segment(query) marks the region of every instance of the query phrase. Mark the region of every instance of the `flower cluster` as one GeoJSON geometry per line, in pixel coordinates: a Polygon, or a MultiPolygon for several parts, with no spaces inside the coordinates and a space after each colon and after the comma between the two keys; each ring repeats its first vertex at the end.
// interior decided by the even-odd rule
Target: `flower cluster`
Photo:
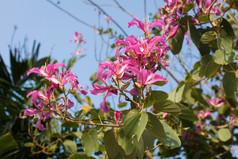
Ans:
{"type": "Polygon", "coordinates": [[[71,41],[74,41],[77,45],[76,51],[75,51],[70,54],[81,55],[82,52],[86,50],[87,49],[82,49],[80,50],[78,49],[81,44],[85,44],[86,42],[83,38],[82,34],[77,32],[75,32],[75,34],[73,38],[72,37],[71,41]]]}
{"type": "Polygon", "coordinates": [[[162,24],[157,20],[154,22],[149,24],[148,22],[143,23],[141,20],[134,19],[128,23],[128,27],[135,25],[145,33],[145,38],[140,40],[132,35],[123,40],[117,40],[115,44],[116,44],[117,48],[115,55],[117,59],[115,62],[109,61],[103,63],[99,63],[99,69],[97,73],[97,79],[103,83],[103,85],[98,85],[92,84],[93,87],[91,91],[92,94],[97,95],[105,93],[103,100],[100,105],[103,112],[108,113],[110,110],[106,103],[106,98],[114,94],[118,94],[119,90],[121,95],[125,96],[128,100],[128,93],[132,96],[136,95],[140,98],[146,98],[143,94],[151,89],[144,89],[152,86],[150,85],[158,81],[163,81],[167,83],[167,80],[156,72],[161,69],[161,66],[165,67],[168,66],[164,58],[166,53],[170,48],[166,43],[166,38],[163,36],[158,36],[150,37],[148,31],[155,26],[161,27],[162,24]],[[120,50],[124,50],[124,54],[120,54],[120,50]],[[107,84],[111,81],[111,84],[107,84]],[[134,83],[131,85],[129,84],[134,83]]]}
{"type": "Polygon", "coordinates": [[[34,73],[42,75],[41,76],[50,82],[50,86],[39,91],[35,90],[27,94],[27,98],[31,97],[31,103],[37,108],[28,108],[26,107],[24,112],[24,116],[33,116],[36,118],[40,117],[39,118],[37,124],[36,124],[39,130],[45,130],[45,128],[42,124],[41,121],[47,119],[53,115],[59,115],[61,116],[66,111],[75,105],[74,104],[70,99],[67,99],[67,94],[66,97],[60,97],[57,99],[55,99],[54,92],[59,89],[64,90],[62,91],[66,92],[65,86],[68,82],[70,84],[70,88],[68,92],[80,92],[84,95],[88,94],[87,93],[83,88],[78,86],[79,83],[77,79],[77,78],[78,77],[68,70],[64,71],[60,73],[58,67],[61,67],[66,68],[66,66],[62,63],[51,63],[46,66],[42,66],[40,69],[36,68],[33,68],[27,72],[28,77],[31,73],[34,73]]]}
{"type": "Polygon", "coordinates": [[[198,17],[202,15],[206,15],[210,14],[221,15],[221,11],[212,3],[216,0],[184,0],[186,1],[178,0],[164,0],[165,4],[158,12],[158,20],[164,24],[160,27],[160,30],[162,26],[162,28],[165,34],[165,35],[169,36],[176,34],[176,32],[178,28],[178,23],[180,19],[186,16],[188,16],[188,12],[192,9],[196,10],[197,11],[196,15],[192,15],[192,21],[195,23],[199,23],[198,17]]]}

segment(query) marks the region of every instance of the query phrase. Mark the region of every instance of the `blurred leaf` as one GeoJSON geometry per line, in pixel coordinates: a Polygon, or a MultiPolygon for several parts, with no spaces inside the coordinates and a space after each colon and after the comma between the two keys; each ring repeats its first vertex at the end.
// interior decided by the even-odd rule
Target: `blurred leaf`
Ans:
{"type": "Polygon", "coordinates": [[[6,133],[6,134],[1,136],[0,139],[0,158],[1,156],[3,157],[2,155],[8,152],[18,149],[18,145],[14,138],[13,137],[10,133],[6,133]]]}
{"type": "Polygon", "coordinates": [[[207,65],[205,69],[205,74],[208,79],[214,76],[218,71],[220,67],[220,65],[218,65],[218,64],[213,61],[215,60],[211,60],[207,65]]]}
{"type": "Polygon", "coordinates": [[[70,155],[67,159],[96,159],[93,157],[89,157],[85,154],[80,152],[76,153],[74,153],[70,155]]]}
{"type": "Polygon", "coordinates": [[[182,104],[178,103],[180,104],[178,104],[181,110],[181,113],[179,115],[180,118],[191,121],[197,121],[198,119],[196,115],[195,115],[193,111],[186,106],[182,104]]]}
{"type": "Polygon", "coordinates": [[[148,117],[148,122],[146,127],[149,131],[155,138],[159,139],[160,143],[161,142],[165,139],[166,135],[164,131],[164,130],[163,126],[158,118],[154,115],[150,113],[147,113],[149,118],[148,117]]]}
{"type": "Polygon", "coordinates": [[[188,28],[191,39],[195,45],[198,49],[201,55],[202,56],[203,56],[210,53],[210,48],[207,44],[203,44],[200,39],[201,39],[201,34],[202,36],[201,30],[197,30],[195,26],[193,25],[189,25],[191,26],[187,25],[190,27],[188,28]]]}
{"type": "Polygon", "coordinates": [[[144,143],[144,149],[150,149],[154,147],[153,145],[154,145],[155,138],[153,136],[148,130],[145,130],[142,135],[142,136],[144,143]]]}
{"type": "Polygon", "coordinates": [[[168,94],[166,92],[162,91],[152,91],[151,94],[151,96],[149,100],[155,101],[156,102],[160,102],[164,101],[168,98],[168,94]]]}
{"type": "Polygon", "coordinates": [[[118,155],[120,148],[115,137],[113,130],[107,130],[109,131],[105,132],[104,137],[104,142],[106,150],[107,153],[109,157],[114,158],[118,155]]]}
{"type": "Polygon", "coordinates": [[[87,155],[90,156],[92,155],[93,151],[97,151],[99,147],[99,145],[97,137],[97,132],[93,130],[91,130],[87,132],[82,135],[81,142],[84,150],[87,155]]]}
{"type": "Polygon", "coordinates": [[[180,24],[177,30],[177,32],[174,37],[173,37],[168,40],[170,48],[171,48],[171,52],[176,55],[176,54],[180,53],[180,49],[181,50],[184,38],[185,31],[181,25],[180,24]]]}
{"type": "Polygon", "coordinates": [[[89,106],[92,106],[93,104],[91,98],[88,96],[86,96],[84,100],[87,104],[88,103],[89,106]]]}
{"type": "Polygon", "coordinates": [[[162,123],[166,136],[164,140],[161,142],[164,144],[168,147],[172,149],[175,148],[180,147],[181,145],[181,141],[178,136],[173,129],[171,129],[169,125],[163,121],[161,120],[159,121],[162,123]]]}
{"type": "Polygon", "coordinates": [[[122,148],[125,152],[126,155],[129,155],[133,152],[134,148],[134,144],[132,140],[134,139],[132,138],[128,138],[124,133],[124,131],[120,131],[118,137],[118,143],[122,148]]]}
{"type": "Polygon", "coordinates": [[[124,129],[123,129],[126,136],[130,137],[134,137],[132,136],[137,135],[138,142],[146,126],[148,119],[148,118],[147,114],[143,112],[141,113],[136,109],[132,109],[127,115],[124,122],[124,129]]]}
{"type": "Polygon", "coordinates": [[[226,95],[230,97],[233,97],[235,92],[236,92],[237,82],[236,78],[235,73],[231,72],[226,72],[223,79],[223,85],[226,95]]]}
{"type": "Polygon", "coordinates": [[[190,4],[186,4],[183,8],[183,13],[187,13],[188,12],[193,8],[194,8],[194,3],[188,3],[190,4]]]}
{"type": "Polygon", "coordinates": [[[215,31],[209,31],[205,32],[203,35],[202,33],[201,39],[200,39],[203,44],[208,44],[210,47],[217,48],[217,35],[215,31]]]}
{"type": "Polygon", "coordinates": [[[221,128],[223,129],[219,129],[217,133],[219,139],[224,142],[229,141],[227,140],[231,139],[232,136],[230,130],[227,128],[221,128]]]}
{"type": "Polygon", "coordinates": [[[223,37],[217,36],[217,41],[218,47],[222,52],[223,50],[224,54],[229,55],[232,53],[232,48],[233,40],[228,38],[229,37],[223,37]]]}
{"type": "Polygon", "coordinates": [[[24,142],[24,147],[31,147],[35,145],[31,142],[26,142],[25,144],[24,142]]]}
{"type": "Polygon", "coordinates": [[[233,50],[231,53],[227,53],[219,49],[215,52],[214,57],[214,62],[218,64],[224,65],[228,64],[232,62],[235,55],[235,53],[233,50]]]}
{"type": "Polygon", "coordinates": [[[127,102],[122,102],[118,104],[118,107],[121,108],[126,106],[127,104],[127,102]]]}
{"type": "Polygon", "coordinates": [[[154,83],[153,84],[153,85],[160,86],[162,86],[166,84],[166,82],[164,81],[158,81],[154,83]]]}
{"type": "Polygon", "coordinates": [[[75,142],[71,140],[66,140],[63,142],[64,148],[66,155],[70,155],[70,154],[78,152],[77,151],[77,146],[75,142]]]}
{"type": "Polygon", "coordinates": [[[181,112],[181,111],[180,107],[176,104],[169,100],[165,100],[167,101],[153,103],[155,104],[153,106],[155,110],[159,112],[172,113],[177,113],[181,112]]]}
{"type": "Polygon", "coordinates": [[[200,15],[198,18],[199,22],[201,23],[205,23],[209,22],[208,16],[206,15],[200,15]]]}

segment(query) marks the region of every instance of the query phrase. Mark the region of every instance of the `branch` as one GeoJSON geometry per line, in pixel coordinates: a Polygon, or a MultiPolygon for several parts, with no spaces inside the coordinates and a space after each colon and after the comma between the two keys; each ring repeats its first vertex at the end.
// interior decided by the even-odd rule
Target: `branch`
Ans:
{"type": "Polygon", "coordinates": [[[125,12],[129,15],[134,18],[136,18],[134,15],[127,10],[121,6],[117,0],[114,0],[114,1],[121,10],[125,12]]]}
{"type": "MultiPolygon", "coordinates": [[[[110,15],[105,12],[99,5],[90,0],[88,0],[91,4],[98,8],[103,14],[109,17],[110,15]]],[[[122,31],[125,36],[129,36],[128,35],[124,30],[115,20],[111,18],[111,21],[122,31]]]]}
{"type": "Polygon", "coordinates": [[[163,69],[167,71],[174,80],[178,83],[180,83],[180,82],[168,69],[162,65],[161,65],[163,69]]]}
{"type": "MultiPolygon", "coordinates": [[[[93,25],[89,24],[84,21],[81,20],[72,14],[62,8],[56,4],[54,3],[50,0],[45,0],[57,8],[61,11],[68,15],[72,18],[81,23],[89,27],[94,29],[95,27],[93,25]]],[[[98,28],[97,30],[99,30],[98,28]]]]}

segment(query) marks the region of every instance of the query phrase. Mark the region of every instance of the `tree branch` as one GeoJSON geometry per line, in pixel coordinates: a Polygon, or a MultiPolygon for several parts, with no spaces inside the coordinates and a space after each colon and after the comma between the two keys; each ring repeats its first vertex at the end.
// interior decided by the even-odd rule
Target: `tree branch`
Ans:
{"type": "MultiPolygon", "coordinates": [[[[110,15],[105,12],[99,5],[90,0],[88,0],[91,4],[98,8],[103,14],[109,17],[110,15]]],[[[112,18],[111,17],[111,21],[122,31],[125,36],[129,36],[128,35],[120,25],[112,18]]]]}
{"type": "Polygon", "coordinates": [[[129,15],[134,18],[136,18],[134,15],[127,10],[121,6],[117,0],[114,0],[114,1],[120,9],[129,15]]]}

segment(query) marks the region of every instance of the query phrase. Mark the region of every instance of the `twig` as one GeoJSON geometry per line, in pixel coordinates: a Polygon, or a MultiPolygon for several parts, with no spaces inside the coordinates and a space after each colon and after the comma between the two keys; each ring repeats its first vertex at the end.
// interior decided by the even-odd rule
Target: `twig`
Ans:
{"type": "Polygon", "coordinates": [[[174,80],[178,83],[180,83],[180,81],[169,71],[166,67],[162,66],[163,69],[167,71],[174,80]]]}
{"type": "Polygon", "coordinates": [[[144,0],[144,18],[146,18],[146,12],[147,14],[146,7],[146,0],[144,0]]]}
{"type": "MultiPolygon", "coordinates": [[[[54,3],[50,0],[45,0],[60,10],[74,19],[79,22],[89,27],[94,29],[95,27],[93,25],[89,24],[84,21],[81,20],[72,14],[67,11],[56,4],[54,3]]],[[[97,30],[99,30],[98,28],[97,30]]]]}
{"type": "MultiPolygon", "coordinates": [[[[105,12],[99,5],[90,0],[88,0],[91,4],[98,8],[103,14],[109,17],[110,15],[105,12]]],[[[125,36],[129,36],[128,35],[120,25],[112,18],[111,17],[111,21],[122,31],[125,36]]]]}
{"type": "Polygon", "coordinates": [[[114,0],[114,1],[121,10],[125,12],[129,15],[134,18],[136,18],[134,15],[127,10],[121,6],[117,0],[114,0]]]}
{"type": "Polygon", "coordinates": [[[216,2],[218,0],[214,0],[212,4],[210,6],[208,12],[208,17],[209,23],[210,23],[213,28],[214,26],[211,21],[210,18],[210,12],[213,6],[216,2]]]}

